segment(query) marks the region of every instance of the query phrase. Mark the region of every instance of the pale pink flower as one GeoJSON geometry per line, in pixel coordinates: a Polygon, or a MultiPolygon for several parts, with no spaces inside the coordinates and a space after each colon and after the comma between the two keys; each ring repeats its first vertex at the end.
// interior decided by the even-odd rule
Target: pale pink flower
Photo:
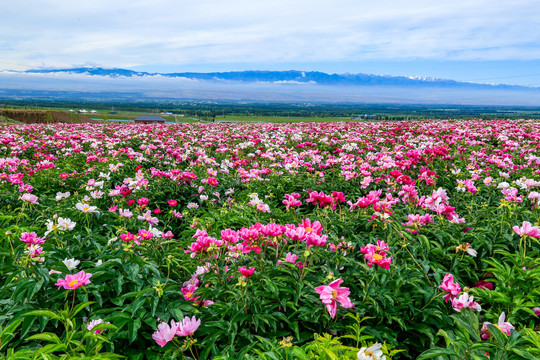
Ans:
{"type": "Polygon", "coordinates": [[[286,256],[285,261],[280,260],[279,259],[277,263],[279,264],[283,262],[287,262],[292,263],[294,264],[299,257],[295,254],[293,254],[290,252],[286,254],[286,256]]]}
{"type": "MultiPolygon", "coordinates": [[[[194,315],[190,320],[190,318],[186,316],[183,320],[182,322],[177,324],[176,335],[181,336],[187,336],[191,335],[197,330],[201,323],[201,319],[196,319],[194,315]]],[[[209,304],[207,303],[207,305],[211,305],[209,304]]]]}
{"type": "MultiPolygon", "coordinates": [[[[104,322],[102,319],[94,319],[96,320],[91,320],[87,325],[87,329],[88,331],[92,331],[92,330],[95,326],[104,322]]],[[[94,330],[94,333],[101,334],[101,331],[103,330],[94,330]]]]}
{"type": "Polygon", "coordinates": [[[484,339],[489,339],[491,335],[491,334],[487,326],[489,324],[493,325],[499,329],[499,330],[507,335],[510,335],[512,329],[516,328],[511,324],[509,322],[505,322],[505,314],[506,313],[502,312],[498,320],[498,324],[492,324],[488,322],[484,322],[482,327],[481,329],[482,335],[480,336],[484,339]]]}
{"type": "Polygon", "coordinates": [[[474,301],[474,296],[469,296],[468,292],[463,292],[460,296],[453,299],[452,300],[452,307],[453,307],[455,311],[461,312],[462,309],[466,308],[470,308],[474,310],[481,311],[481,307],[480,304],[474,301]]]}
{"type": "Polygon", "coordinates": [[[535,226],[533,227],[530,222],[524,220],[521,227],[515,226],[514,225],[513,230],[520,236],[528,236],[536,238],[540,238],[540,230],[539,228],[535,226]]]}
{"type": "Polygon", "coordinates": [[[166,345],[170,341],[174,338],[177,330],[178,324],[176,324],[174,320],[171,320],[171,326],[164,322],[160,323],[157,331],[153,333],[152,337],[156,342],[156,343],[162,347],[166,345]]]}
{"type": "Polygon", "coordinates": [[[29,193],[26,193],[24,194],[18,198],[20,200],[32,203],[33,204],[39,204],[37,196],[29,193]]]}

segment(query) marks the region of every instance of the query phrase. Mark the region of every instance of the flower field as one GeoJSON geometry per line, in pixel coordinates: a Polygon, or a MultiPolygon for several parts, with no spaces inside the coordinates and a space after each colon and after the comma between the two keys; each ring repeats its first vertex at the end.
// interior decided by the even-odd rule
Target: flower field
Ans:
{"type": "Polygon", "coordinates": [[[0,358],[13,359],[411,359],[540,359],[540,124],[532,120],[504,121],[459,121],[379,123],[217,124],[140,125],[114,124],[9,125],[0,129],[0,358]]]}

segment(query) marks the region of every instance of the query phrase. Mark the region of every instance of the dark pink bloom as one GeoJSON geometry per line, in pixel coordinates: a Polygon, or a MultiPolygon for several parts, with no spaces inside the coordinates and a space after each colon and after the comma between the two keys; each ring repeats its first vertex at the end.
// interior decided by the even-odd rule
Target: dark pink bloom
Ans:
{"type": "Polygon", "coordinates": [[[181,289],[181,291],[186,301],[195,301],[200,297],[198,296],[194,296],[195,291],[198,289],[198,286],[196,286],[192,284],[188,284],[187,286],[181,289]]]}
{"type": "Polygon", "coordinates": [[[485,281],[486,280],[482,280],[478,282],[474,284],[473,283],[473,287],[478,287],[476,288],[484,289],[493,290],[493,287],[494,289],[493,283],[485,281]]]}
{"type": "Polygon", "coordinates": [[[21,235],[20,240],[21,241],[28,244],[37,245],[45,243],[45,237],[37,237],[37,234],[34,232],[29,233],[24,231],[21,235]]]}
{"type": "Polygon", "coordinates": [[[384,269],[389,269],[390,265],[392,261],[391,257],[388,257],[386,251],[390,251],[388,245],[383,241],[377,239],[377,245],[369,244],[365,246],[360,248],[361,253],[363,253],[365,258],[368,262],[369,269],[375,264],[384,269]]]}
{"type": "Polygon", "coordinates": [[[255,270],[256,269],[252,267],[248,269],[244,266],[242,266],[238,268],[239,272],[246,278],[252,276],[255,270]]]}
{"type": "Polygon", "coordinates": [[[294,193],[290,194],[286,194],[284,195],[285,199],[281,202],[286,205],[286,209],[289,209],[291,206],[296,207],[300,206],[303,203],[298,199],[300,196],[301,195],[297,193],[294,193]]]}

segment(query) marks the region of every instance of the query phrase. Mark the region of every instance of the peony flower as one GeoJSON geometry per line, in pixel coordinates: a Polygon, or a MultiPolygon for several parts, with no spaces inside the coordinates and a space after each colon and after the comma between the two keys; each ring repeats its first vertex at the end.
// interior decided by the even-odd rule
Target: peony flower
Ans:
{"type": "Polygon", "coordinates": [[[292,263],[294,264],[299,257],[295,254],[293,254],[290,252],[286,254],[286,258],[285,261],[279,260],[276,262],[279,264],[283,262],[287,262],[292,263]]]}
{"type": "Polygon", "coordinates": [[[45,237],[37,237],[37,234],[34,232],[29,233],[27,232],[23,232],[20,237],[20,241],[21,241],[30,245],[37,245],[45,243],[45,237]]]}
{"type": "Polygon", "coordinates": [[[240,266],[242,267],[238,267],[239,272],[246,278],[252,276],[255,270],[256,269],[252,267],[248,269],[244,266],[240,266]]]}
{"type": "Polygon", "coordinates": [[[85,203],[80,203],[80,202],[76,204],[76,208],[81,211],[85,213],[92,213],[97,212],[97,207],[95,206],[91,206],[85,203]]]}
{"type": "Polygon", "coordinates": [[[59,229],[60,230],[69,230],[69,231],[73,230],[76,224],[76,222],[74,222],[70,219],[69,218],[65,218],[59,217],[57,221],[59,229]]]}
{"type": "Polygon", "coordinates": [[[187,336],[191,335],[197,330],[201,323],[201,319],[196,319],[194,315],[190,320],[190,318],[186,316],[181,323],[178,323],[177,326],[176,335],[181,336],[187,336]]]}
{"type": "Polygon", "coordinates": [[[331,318],[334,318],[337,312],[337,302],[339,302],[343,308],[351,308],[355,305],[350,301],[349,296],[350,292],[348,288],[338,286],[344,281],[342,279],[338,279],[327,285],[322,285],[314,289],[320,295],[320,299],[326,306],[331,318]]]}
{"type": "Polygon", "coordinates": [[[63,193],[61,192],[57,192],[56,197],[55,196],[56,201],[60,201],[61,200],[69,197],[70,196],[70,192],[63,193]]]}
{"type": "Polygon", "coordinates": [[[509,336],[511,332],[512,329],[516,328],[511,324],[509,322],[505,322],[505,314],[506,313],[502,312],[498,320],[498,324],[492,324],[488,322],[484,322],[482,327],[481,330],[482,335],[480,336],[484,339],[489,339],[491,335],[491,334],[487,326],[488,325],[490,324],[495,326],[496,327],[502,332],[509,336]]]}
{"type": "Polygon", "coordinates": [[[38,197],[29,193],[26,193],[24,194],[18,198],[20,200],[32,203],[33,204],[39,204],[38,199],[38,197]]]}
{"type": "Polygon", "coordinates": [[[493,287],[493,283],[485,281],[486,280],[480,280],[480,281],[474,284],[473,283],[473,287],[476,287],[480,289],[484,289],[493,290],[494,286],[493,287]]]}
{"type": "Polygon", "coordinates": [[[528,236],[536,238],[540,238],[540,230],[539,228],[535,226],[533,227],[530,222],[524,220],[521,227],[515,226],[514,225],[513,230],[520,236],[528,236]]]}
{"type": "Polygon", "coordinates": [[[460,251],[460,250],[463,251],[467,252],[468,254],[474,257],[478,256],[476,250],[472,249],[470,244],[468,243],[466,244],[461,244],[457,247],[456,248],[456,253],[460,251]]]}
{"type": "Polygon", "coordinates": [[[177,330],[178,324],[176,324],[174,320],[171,320],[171,326],[164,322],[160,323],[157,331],[153,333],[152,337],[156,342],[156,343],[162,347],[166,345],[170,341],[174,338],[177,330]]]}
{"type": "Polygon", "coordinates": [[[365,246],[360,248],[361,253],[365,254],[364,256],[368,263],[368,267],[371,268],[375,264],[382,268],[389,269],[392,259],[391,257],[387,257],[386,251],[390,250],[388,246],[384,241],[377,240],[377,245],[369,244],[365,246]]]}
{"type": "Polygon", "coordinates": [[[89,284],[90,282],[89,278],[93,275],[89,273],[88,274],[83,271],[81,271],[74,275],[66,275],[66,279],[58,279],[55,285],[59,287],[57,288],[63,287],[68,290],[73,289],[89,284]]]}
{"type": "Polygon", "coordinates": [[[360,360],[386,360],[386,356],[384,356],[382,350],[379,350],[382,348],[382,344],[378,343],[376,343],[369,347],[362,347],[358,353],[357,354],[357,359],[360,360]]]}
{"type": "Polygon", "coordinates": [[[69,269],[67,270],[72,270],[76,269],[76,268],[80,263],[80,261],[73,258],[69,259],[68,260],[67,258],[62,261],[66,266],[69,269]]]}
{"type": "Polygon", "coordinates": [[[454,277],[450,274],[446,274],[444,277],[442,282],[439,288],[449,293],[442,298],[444,298],[447,303],[449,301],[447,300],[452,300],[458,296],[461,291],[461,288],[459,284],[454,282],[454,277]]]}
{"type": "MultiPolygon", "coordinates": [[[[88,331],[92,331],[92,330],[95,326],[104,322],[102,319],[94,319],[96,320],[91,320],[87,325],[87,329],[88,331]]],[[[103,330],[95,330],[94,333],[101,334],[101,331],[103,330]]]]}
{"type": "Polygon", "coordinates": [[[453,299],[452,300],[452,306],[455,311],[460,312],[461,312],[462,309],[466,308],[470,308],[473,310],[481,311],[481,307],[479,303],[472,301],[474,300],[474,296],[470,296],[467,292],[462,293],[460,296],[453,299]]]}

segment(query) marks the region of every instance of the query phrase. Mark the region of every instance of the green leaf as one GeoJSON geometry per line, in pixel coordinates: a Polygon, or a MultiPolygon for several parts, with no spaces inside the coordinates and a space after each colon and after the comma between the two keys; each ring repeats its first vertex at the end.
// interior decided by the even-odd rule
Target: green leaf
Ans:
{"type": "Polygon", "coordinates": [[[96,302],[90,301],[88,302],[82,303],[75,307],[71,314],[71,316],[75,316],[78,313],[83,309],[88,306],[93,304],[96,302]]]}
{"type": "Polygon", "coordinates": [[[296,359],[307,360],[311,360],[311,359],[304,351],[304,350],[298,347],[294,347],[292,350],[293,358],[296,359]]]}
{"type": "Polygon", "coordinates": [[[130,344],[134,341],[136,340],[138,331],[141,326],[141,320],[139,317],[128,323],[128,339],[130,344]]]}
{"type": "Polygon", "coordinates": [[[421,360],[431,358],[438,357],[444,355],[449,355],[458,356],[453,349],[447,348],[434,348],[425,351],[418,356],[417,360],[421,360]]]}
{"type": "Polygon", "coordinates": [[[509,350],[511,351],[517,355],[520,356],[525,359],[534,360],[538,360],[538,358],[530,353],[525,349],[521,348],[516,348],[514,347],[509,350]]]}
{"type": "Polygon", "coordinates": [[[43,316],[48,318],[60,320],[61,318],[59,315],[52,311],[48,310],[35,310],[24,314],[23,316],[43,316]]]}
{"type": "Polygon", "coordinates": [[[36,334],[31,336],[26,340],[39,340],[51,342],[58,344],[62,343],[61,342],[61,341],[57,335],[53,333],[47,332],[43,332],[45,333],[36,334]]]}

